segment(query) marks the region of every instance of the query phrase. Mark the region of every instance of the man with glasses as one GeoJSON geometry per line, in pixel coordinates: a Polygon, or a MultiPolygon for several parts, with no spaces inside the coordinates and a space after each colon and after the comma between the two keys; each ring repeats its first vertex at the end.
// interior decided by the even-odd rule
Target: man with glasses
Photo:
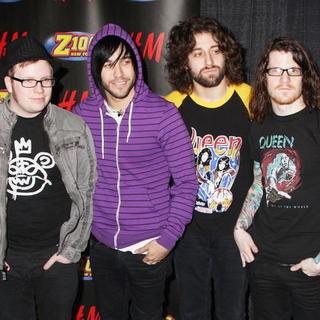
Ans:
{"type": "Polygon", "coordinates": [[[258,66],[254,83],[252,99],[250,105],[254,121],[251,131],[251,154],[254,161],[254,182],[249,190],[235,228],[234,233],[244,267],[248,263],[248,269],[255,320],[294,319],[314,320],[319,319],[320,309],[320,227],[319,200],[320,172],[320,77],[313,61],[304,48],[296,40],[284,37],[276,39],[269,43],[258,66]]]}
{"type": "Polygon", "coordinates": [[[89,237],[92,217],[92,197],[95,181],[95,154],[91,134],[85,123],[78,117],[50,103],[52,88],[55,83],[53,76],[54,61],[39,42],[32,37],[26,36],[14,41],[8,45],[6,57],[1,61],[0,72],[10,96],[0,106],[0,243],[0,320],[44,319],[70,319],[77,292],[78,282],[78,267],[77,263],[89,237]]]}

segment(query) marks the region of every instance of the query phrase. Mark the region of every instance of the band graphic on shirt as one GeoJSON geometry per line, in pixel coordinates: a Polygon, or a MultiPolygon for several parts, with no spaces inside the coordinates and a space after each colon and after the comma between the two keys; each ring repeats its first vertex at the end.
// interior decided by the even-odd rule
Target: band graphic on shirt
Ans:
{"type": "Polygon", "coordinates": [[[196,202],[195,210],[199,212],[210,214],[214,212],[221,213],[227,211],[233,200],[233,196],[231,189],[238,172],[240,163],[240,151],[242,144],[242,137],[220,135],[214,138],[210,133],[202,137],[198,136],[196,129],[192,128],[192,133],[191,138],[195,155],[197,175],[199,184],[199,189],[196,202]]]}
{"type": "Polygon", "coordinates": [[[21,141],[14,140],[14,148],[15,154],[14,156],[11,150],[10,155],[8,173],[8,179],[7,192],[12,195],[14,200],[19,196],[30,196],[38,194],[42,191],[47,184],[50,185],[52,184],[48,177],[46,170],[55,167],[55,162],[53,156],[47,152],[40,152],[32,157],[32,144],[30,139],[26,141],[23,137],[19,140],[21,141]]]}
{"type": "Polygon", "coordinates": [[[262,154],[261,165],[262,174],[265,181],[266,200],[268,207],[271,203],[275,203],[281,199],[291,199],[291,193],[300,187],[301,183],[301,160],[297,151],[291,148],[280,148],[278,149],[271,149],[267,150],[262,154]]]}

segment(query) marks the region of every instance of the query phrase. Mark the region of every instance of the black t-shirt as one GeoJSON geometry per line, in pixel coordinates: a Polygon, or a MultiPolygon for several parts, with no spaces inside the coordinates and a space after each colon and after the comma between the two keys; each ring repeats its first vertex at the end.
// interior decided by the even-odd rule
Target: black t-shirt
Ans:
{"type": "Polygon", "coordinates": [[[192,223],[187,226],[185,237],[191,234],[213,236],[232,235],[233,229],[242,206],[245,197],[252,182],[252,162],[250,158],[248,138],[250,126],[248,111],[243,101],[243,96],[247,97],[251,94],[249,85],[243,84],[239,86],[231,86],[224,98],[217,102],[209,103],[201,102],[197,96],[186,96],[178,108],[189,131],[194,149],[199,187],[192,223]]]}
{"type": "Polygon", "coordinates": [[[254,123],[251,130],[252,146],[252,156],[254,160],[260,163],[263,177],[264,193],[259,209],[256,214],[250,231],[259,250],[261,256],[282,263],[295,263],[305,258],[316,256],[320,250],[320,208],[319,204],[320,186],[320,132],[319,119],[320,113],[316,111],[311,112],[304,110],[288,116],[269,115],[262,124],[254,123]]]}
{"type": "Polygon", "coordinates": [[[18,117],[17,122],[13,129],[11,151],[10,156],[7,189],[7,212],[8,242],[9,246],[14,247],[33,248],[49,246],[59,243],[59,234],[62,223],[70,218],[71,202],[61,178],[60,172],[56,165],[53,157],[50,152],[48,136],[43,127],[43,119],[46,109],[34,118],[28,118],[18,117]]]}

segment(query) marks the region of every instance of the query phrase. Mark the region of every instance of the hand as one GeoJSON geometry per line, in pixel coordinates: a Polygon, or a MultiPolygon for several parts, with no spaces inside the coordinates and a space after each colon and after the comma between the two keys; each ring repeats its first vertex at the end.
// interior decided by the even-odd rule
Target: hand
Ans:
{"type": "Polygon", "coordinates": [[[295,265],[290,268],[291,271],[296,271],[300,270],[304,273],[309,276],[319,276],[320,274],[320,264],[316,264],[313,259],[314,258],[308,258],[303,260],[299,263],[295,265]]]}
{"type": "Polygon", "coordinates": [[[9,264],[6,262],[4,262],[4,264],[6,271],[10,271],[10,269],[11,269],[9,264]]]}
{"type": "Polygon", "coordinates": [[[168,255],[170,251],[161,245],[155,240],[152,240],[152,241],[148,243],[144,246],[138,249],[133,253],[136,253],[145,254],[145,257],[143,258],[143,262],[150,265],[155,264],[163,259],[168,255]]]}
{"type": "Polygon", "coordinates": [[[45,264],[43,267],[44,270],[48,270],[55,262],[58,262],[64,264],[70,264],[71,262],[70,260],[56,253],[54,255],[50,257],[50,258],[45,264]]]}
{"type": "Polygon", "coordinates": [[[250,234],[246,231],[240,228],[238,228],[234,230],[234,237],[239,250],[242,263],[242,266],[245,267],[247,262],[249,263],[255,260],[254,254],[258,253],[258,249],[253,240],[250,234]]]}

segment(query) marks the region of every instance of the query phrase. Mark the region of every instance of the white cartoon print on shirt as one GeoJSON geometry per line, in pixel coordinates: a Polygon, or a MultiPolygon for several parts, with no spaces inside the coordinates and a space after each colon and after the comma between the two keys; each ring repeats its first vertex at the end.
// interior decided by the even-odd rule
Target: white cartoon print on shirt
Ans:
{"type": "Polygon", "coordinates": [[[239,171],[240,161],[240,151],[242,144],[242,137],[221,135],[214,137],[210,134],[203,136],[198,136],[196,129],[192,128],[192,132],[191,139],[196,159],[196,170],[199,186],[195,209],[199,212],[210,214],[227,212],[233,201],[233,195],[231,189],[239,171]]]}
{"type": "Polygon", "coordinates": [[[15,158],[11,150],[10,155],[8,173],[8,181],[7,192],[12,195],[12,199],[16,200],[17,196],[32,196],[40,193],[47,184],[52,186],[52,182],[48,178],[48,174],[45,170],[55,167],[55,162],[53,156],[47,152],[40,152],[32,158],[32,144],[30,139],[26,141],[23,137],[19,141],[15,140],[14,142],[15,158]]]}

